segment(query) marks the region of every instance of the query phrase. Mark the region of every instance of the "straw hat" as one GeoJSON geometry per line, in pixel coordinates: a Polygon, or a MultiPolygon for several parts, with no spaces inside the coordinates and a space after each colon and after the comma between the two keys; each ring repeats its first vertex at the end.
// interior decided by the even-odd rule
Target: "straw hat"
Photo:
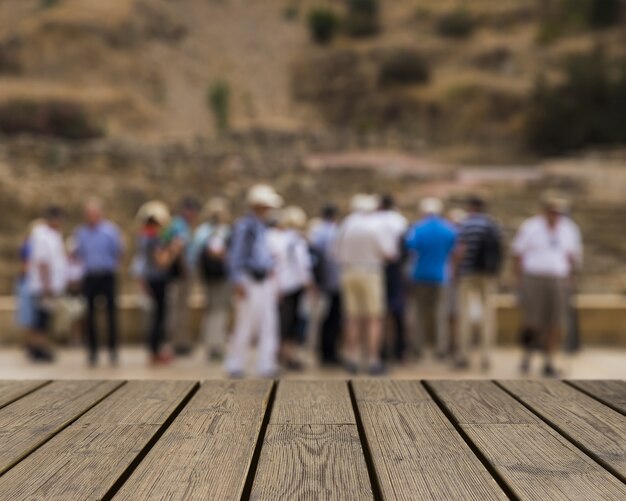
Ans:
{"type": "Polygon", "coordinates": [[[378,199],[375,195],[361,194],[355,194],[351,199],[350,203],[350,207],[353,212],[371,212],[375,211],[378,207],[378,199]]]}
{"type": "Polygon", "coordinates": [[[541,199],[544,209],[548,210],[552,210],[559,213],[563,214],[568,212],[570,208],[570,203],[568,199],[557,193],[553,192],[548,192],[543,195],[541,199]]]}
{"type": "Polygon", "coordinates": [[[230,215],[229,204],[228,200],[223,197],[213,197],[208,200],[203,207],[202,212],[202,217],[205,219],[216,217],[219,217],[223,219],[228,219],[230,215]]]}
{"type": "Polygon", "coordinates": [[[283,206],[283,200],[281,196],[277,194],[273,187],[265,184],[257,184],[250,188],[247,195],[247,201],[250,206],[258,206],[277,209],[283,206]]]}
{"type": "Polygon", "coordinates": [[[422,199],[420,203],[420,210],[423,214],[427,214],[438,215],[442,213],[443,209],[443,204],[441,200],[437,198],[433,197],[428,197],[422,199]]]}
{"type": "Polygon", "coordinates": [[[284,209],[281,214],[280,221],[281,225],[286,228],[296,229],[300,230],[304,229],[307,223],[307,218],[306,214],[302,208],[295,206],[289,206],[284,209]]]}
{"type": "Polygon", "coordinates": [[[169,222],[171,218],[170,212],[167,206],[164,202],[158,200],[154,200],[145,203],[140,208],[137,214],[136,218],[139,223],[144,224],[147,220],[151,218],[157,221],[162,226],[166,226],[169,222]]]}

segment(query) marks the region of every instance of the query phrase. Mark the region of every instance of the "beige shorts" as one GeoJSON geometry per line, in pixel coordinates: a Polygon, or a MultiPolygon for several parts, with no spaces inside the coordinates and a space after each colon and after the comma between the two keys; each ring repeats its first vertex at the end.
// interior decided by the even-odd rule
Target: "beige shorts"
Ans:
{"type": "Polygon", "coordinates": [[[350,269],[343,271],[341,279],[341,287],[343,295],[343,300],[348,316],[353,317],[373,317],[382,316],[384,312],[384,278],[382,270],[372,270],[350,269]]]}
{"type": "Polygon", "coordinates": [[[566,326],[568,301],[567,284],[565,279],[553,277],[543,277],[526,275],[523,279],[522,294],[522,307],[525,326],[541,332],[552,329],[564,330],[566,326]]]}

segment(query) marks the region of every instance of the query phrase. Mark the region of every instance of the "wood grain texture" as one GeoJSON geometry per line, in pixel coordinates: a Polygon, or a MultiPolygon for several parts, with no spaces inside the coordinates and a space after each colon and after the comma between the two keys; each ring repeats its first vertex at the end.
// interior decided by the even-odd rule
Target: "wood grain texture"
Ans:
{"type": "Polygon", "coordinates": [[[501,385],[526,404],[568,438],[577,444],[619,475],[623,481],[626,477],[626,417],[601,403],[562,382],[553,381],[500,381],[501,385]]]}
{"type": "Polygon", "coordinates": [[[240,500],[273,383],[268,381],[205,382],[116,495],[114,499],[127,500],[149,499],[188,500],[240,500]]]}
{"type": "Polygon", "coordinates": [[[123,382],[89,381],[60,381],[51,383],[3,408],[0,412],[0,473],[4,472],[66,426],[100,400],[120,386],[123,382]]]}
{"type": "Polygon", "coordinates": [[[433,381],[427,383],[442,401],[463,430],[516,495],[522,499],[539,500],[560,500],[585,499],[621,500],[626,498],[626,488],[623,483],[532,413],[495,384],[488,381],[433,381]]]}
{"type": "Polygon", "coordinates": [[[597,380],[573,380],[568,382],[572,385],[585,392],[609,406],[625,415],[626,415],[626,381],[622,380],[607,380],[603,381],[597,380]]]}
{"type": "Polygon", "coordinates": [[[126,384],[40,448],[34,452],[0,478],[0,500],[28,499],[33,500],[101,499],[131,464],[193,388],[196,383],[179,381],[134,381],[126,384]]]}
{"type": "Polygon", "coordinates": [[[33,391],[47,383],[47,381],[35,380],[11,381],[6,381],[2,380],[0,383],[0,409],[29,393],[33,391]]]}
{"type": "Polygon", "coordinates": [[[314,499],[356,500],[373,499],[372,489],[346,382],[334,381],[314,382],[280,381],[251,493],[251,500],[287,499],[291,500],[314,499]]]}
{"type": "Polygon", "coordinates": [[[405,500],[476,499],[486,500],[495,499],[509,499],[500,487],[429,395],[419,381],[384,381],[362,380],[353,382],[356,399],[384,499],[405,500]]]}

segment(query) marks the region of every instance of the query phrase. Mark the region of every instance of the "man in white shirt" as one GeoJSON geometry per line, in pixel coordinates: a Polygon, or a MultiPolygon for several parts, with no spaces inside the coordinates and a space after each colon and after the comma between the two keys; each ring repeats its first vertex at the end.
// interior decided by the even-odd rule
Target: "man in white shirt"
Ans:
{"type": "Polygon", "coordinates": [[[34,333],[27,341],[28,352],[32,359],[38,361],[52,361],[53,357],[47,337],[51,319],[54,299],[59,296],[65,291],[67,279],[67,257],[60,229],[63,215],[59,207],[52,206],[47,209],[44,214],[45,223],[34,228],[29,240],[31,256],[28,267],[28,285],[36,307],[34,333]]]}
{"type": "MultiPolygon", "coordinates": [[[[521,304],[525,331],[529,333],[531,338],[537,337],[541,340],[545,355],[544,375],[552,377],[558,375],[552,364],[552,358],[567,324],[568,291],[569,283],[576,269],[582,262],[582,246],[579,228],[572,220],[563,215],[566,204],[564,200],[553,197],[544,199],[544,212],[525,221],[520,228],[513,244],[518,279],[521,287],[521,304]]],[[[522,372],[528,372],[530,365],[532,343],[528,343],[522,364],[522,372]]]]}
{"type": "Polygon", "coordinates": [[[376,197],[368,195],[355,195],[351,202],[352,213],[341,225],[336,242],[336,252],[341,271],[341,286],[347,314],[347,324],[345,346],[346,368],[353,373],[358,372],[359,352],[359,332],[367,332],[368,372],[372,375],[379,375],[385,371],[380,358],[382,335],[382,322],[385,310],[384,289],[384,268],[387,261],[396,258],[396,244],[381,227],[376,212],[379,203],[376,197]]]}
{"type": "MultiPolygon", "coordinates": [[[[406,350],[405,303],[405,285],[403,275],[403,267],[402,256],[403,240],[408,228],[408,221],[395,207],[395,201],[391,195],[383,195],[380,200],[380,207],[378,213],[378,217],[382,232],[387,232],[386,238],[395,243],[395,258],[387,263],[385,267],[385,282],[386,304],[388,313],[387,317],[391,325],[393,347],[390,356],[399,361],[404,360],[406,350]]],[[[385,339],[386,349],[391,339],[385,339]]]]}

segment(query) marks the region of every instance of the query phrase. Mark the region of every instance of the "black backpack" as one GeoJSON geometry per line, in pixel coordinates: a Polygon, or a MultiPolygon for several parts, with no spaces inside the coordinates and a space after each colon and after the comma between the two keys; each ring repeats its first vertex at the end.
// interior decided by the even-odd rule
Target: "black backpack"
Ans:
{"type": "Polygon", "coordinates": [[[496,275],[500,273],[503,263],[503,251],[501,239],[498,231],[493,222],[487,226],[485,231],[481,238],[475,255],[474,270],[483,273],[496,275]]]}
{"type": "MultiPolygon", "coordinates": [[[[227,268],[225,256],[217,256],[208,249],[207,244],[209,239],[207,238],[204,243],[199,258],[198,263],[200,274],[205,282],[215,282],[225,280],[227,277],[227,268]]],[[[226,247],[228,250],[229,244],[227,240],[226,247]]]]}

